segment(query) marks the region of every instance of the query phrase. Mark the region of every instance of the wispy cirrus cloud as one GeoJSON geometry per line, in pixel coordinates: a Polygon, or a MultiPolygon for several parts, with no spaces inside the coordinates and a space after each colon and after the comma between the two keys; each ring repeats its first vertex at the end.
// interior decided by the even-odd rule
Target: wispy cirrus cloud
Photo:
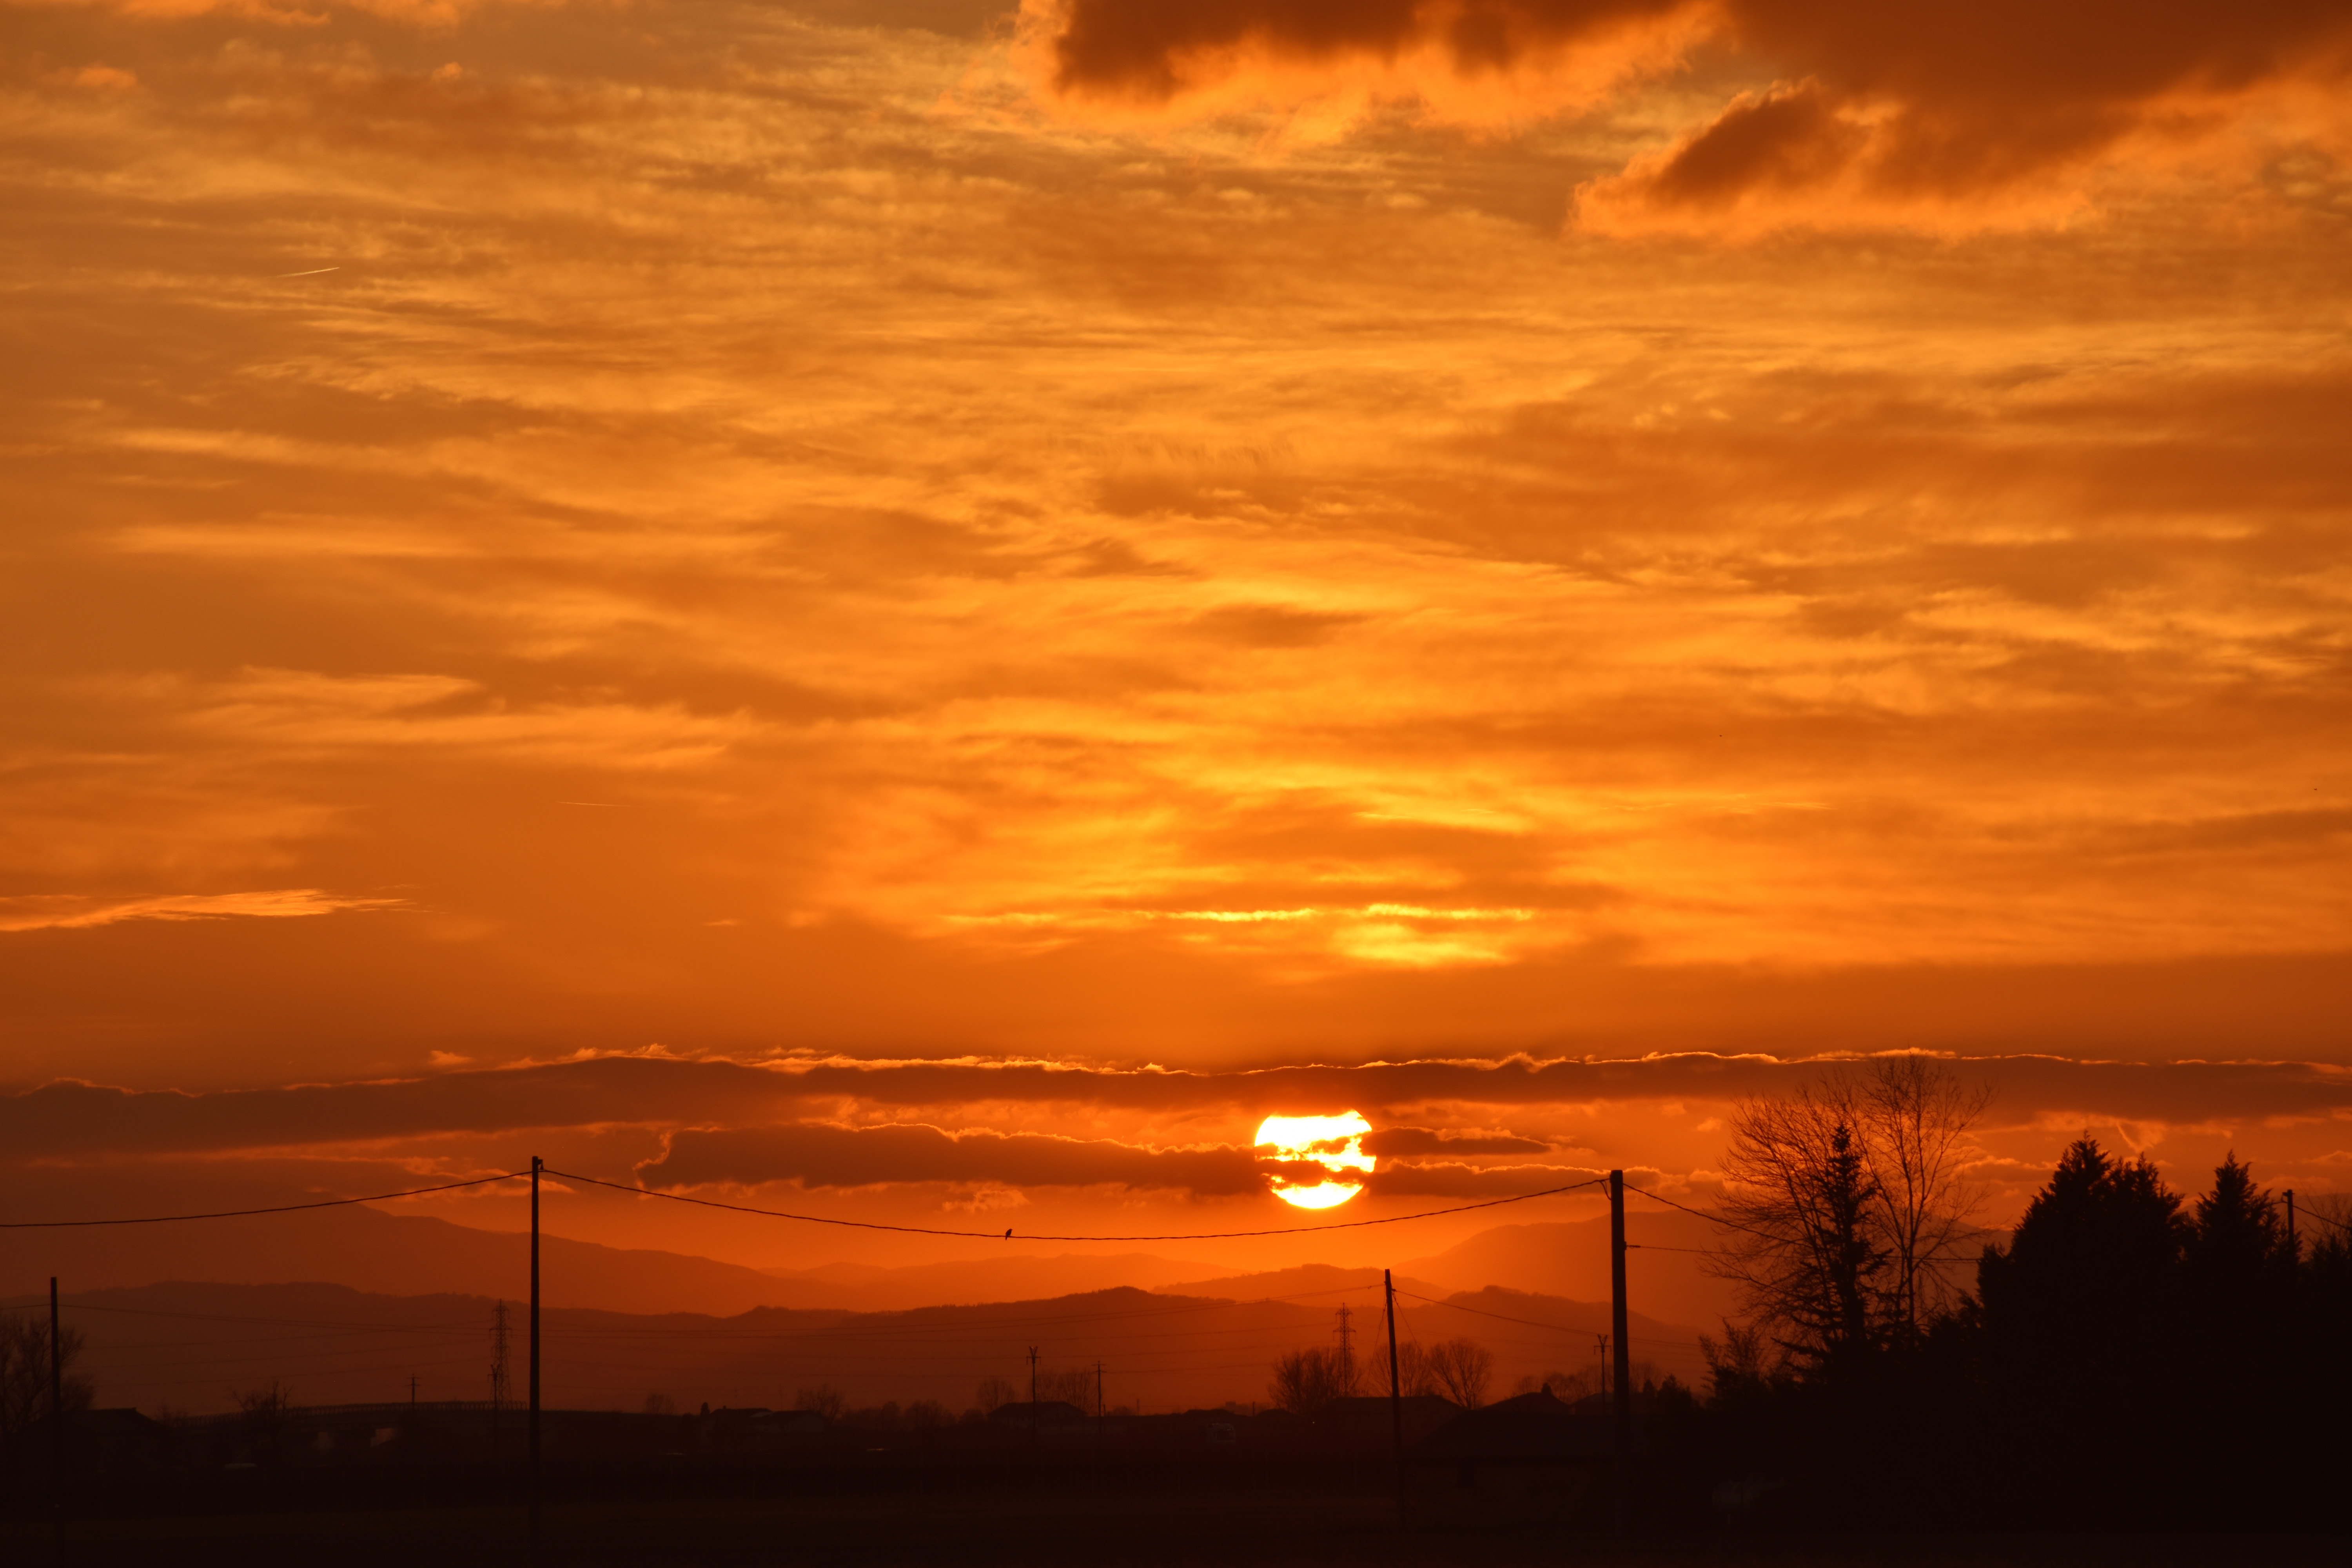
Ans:
{"type": "Polygon", "coordinates": [[[67,894],[0,896],[0,931],[87,929],[129,921],[177,921],[311,918],[343,912],[393,910],[411,907],[407,899],[344,895],[318,889],[283,889],[210,894],[175,894],[122,898],[67,894]]]}

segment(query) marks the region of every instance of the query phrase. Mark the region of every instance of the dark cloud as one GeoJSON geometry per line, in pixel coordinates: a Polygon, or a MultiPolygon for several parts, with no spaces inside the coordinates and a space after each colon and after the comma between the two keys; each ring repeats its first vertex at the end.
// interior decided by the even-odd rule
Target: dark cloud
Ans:
{"type": "Polygon", "coordinates": [[[425,1079],[195,1093],[132,1090],[74,1082],[56,1082],[0,1098],[0,1145],[23,1159],[100,1152],[177,1153],[323,1145],[537,1127],[700,1121],[723,1104],[738,1117],[787,1116],[799,1102],[793,1082],[740,1064],[615,1057],[540,1068],[446,1074],[425,1079]]]}
{"type": "MultiPolygon", "coordinates": [[[[1516,1196],[1570,1186],[1606,1174],[1592,1167],[1559,1165],[1519,1165],[1492,1168],[1446,1162],[1404,1162],[1377,1171],[1366,1179],[1367,1193],[1379,1196],[1398,1197],[1478,1199],[1516,1196]]],[[[1639,1184],[1654,1180],[1660,1173],[1649,1168],[1625,1167],[1628,1180],[1639,1184]]]]}
{"type": "MultiPolygon", "coordinates": [[[[1219,1071],[1099,1068],[960,1061],[834,1062],[770,1066],[631,1056],[406,1080],[194,1094],[54,1083],[0,1098],[0,1144],[18,1159],[307,1147],[540,1127],[723,1125],[736,1131],[680,1131],[661,1171],[676,1180],[786,1179],[708,1173],[716,1151],[770,1149],[772,1158],[814,1160],[857,1145],[836,1127],[769,1128],[827,1105],[930,1111],[940,1108],[989,1108],[996,1119],[1075,1107],[1149,1114],[1364,1112],[1379,1128],[1366,1145],[1379,1155],[1538,1153],[1553,1145],[1518,1135],[1467,1134],[1384,1124],[1426,1106],[1538,1107],[1625,1101],[1716,1100],[1787,1091],[1836,1067],[1832,1061],[1692,1054],[1620,1060],[1421,1061],[1219,1071]]],[[[1957,1069],[1996,1089],[1995,1121],[2021,1123],[2044,1113],[2168,1121],[2352,1114],[2352,1070],[2288,1062],[2123,1063],[2007,1056],[1955,1062],[1957,1069]]],[[[981,1140],[939,1168],[971,1171],[982,1149],[996,1150],[991,1170],[1013,1171],[1034,1147],[1054,1170],[1075,1169],[1069,1149],[1096,1149],[1099,1181],[1151,1184],[1151,1172],[1188,1169],[1177,1156],[1118,1145],[970,1134],[981,1140]]],[[[942,1158],[958,1138],[921,1126],[891,1134],[942,1158]]],[[[826,1182],[855,1181],[855,1162],[822,1168],[826,1182]]],[[[1016,1181],[1014,1175],[982,1173],[935,1179],[1016,1181]]]]}
{"type": "Polygon", "coordinates": [[[1815,82],[1738,99],[1711,125],[1684,144],[1653,176],[1649,189],[1663,202],[1701,204],[1723,200],[1757,186],[1801,187],[1833,177],[1857,155],[1867,140],[1865,132],[1837,115],[1835,103],[1815,82]]]}
{"type": "MultiPolygon", "coordinates": [[[[1024,1188],[1114,1186],[1142,1190],[1177,1189],[1205,1196],[1229,1196],[1263,1191],[1265,1176],[1249,1150],[1226,1147],[1155,1151],[1108,1141],[1084,1141],[1041,1134],[971,1131],[952,1133],[931,1126],[897,1124],[856,1129],[805,1122],[787,1127],[679,1131],[662,1157],[640,1166],[637,1174],[647,1186],[667,1187],[793,1182],[806,1187],[845,1188],[902,1183],[995,1183],[1024,1188]]],[[[1311,1179],[1318,1166],[1298,1172],[1311,1179]]]]}
{"type": "Polygon", "coordinates": [[[1461,1133],[1414,1127],[1393,1127],[1376,1130],[1360,1140],[1363,1150],[1376,1156],[1433,1154],[1457,1155],[1529,1153],[1547,1152],[1553,1145],[1544,1141],[1508,1135],[1461,1133]]]}
{"type": "Polygon", "coordinates": [[[1626,29],[1681,18],[1691,39],[1712,34],[1781,79],[1770,90],[1742,96],[1667,153],[1588,190],[1587,211],[1622,224],[1639,208],[1716,208],[1758,194],[1843,187],[1849,202],[1980,195],[2037,182],[2057,168],[2104,154],[2138,132],[2160,129],[2168,139],[2229,117],[2229,100],[2294,77],[2332,83],[2345,75],[2352,13],[2326,0],[2264,0],[2239,6],[2146,8],[2111,0],[2061,5],[2011,0],[1976,5],[1887,7],[1844,0],[1732,0],[1705,7],[1656,0],[1229,0],[1165,6],[1129,0],[1068,0],[1053,40],[1054,84],[1064,94],[1165,102],[1250,71],[1381,62],[1425,52],[1456,79],[1545,69],[1614,42],[1626,29]]]}
{"type": "Polygon", "coordinates": [[[1440,5],[1422,0],[1199,0],[1172,5],[1133,0],[1074,0],[1066,6],[1053,44],[1056,86],[1066,91],[1120,93],[1162,100],[1210,83],[1231,66],[1234,52],[1255,47],[1280,59],[1319,62],[1352,56],[1388,58],[1418,45],[1434,46],[1465,72],[1507,68],[1531,50],[1557,47],[1634,21],[1657,18],[1687,7],[1685,0],[1472,0],[1440,5]]]}

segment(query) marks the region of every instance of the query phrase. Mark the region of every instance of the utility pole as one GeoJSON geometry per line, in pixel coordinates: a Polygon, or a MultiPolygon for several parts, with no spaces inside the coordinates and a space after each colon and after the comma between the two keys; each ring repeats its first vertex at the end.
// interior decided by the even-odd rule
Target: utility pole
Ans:
{"type": "Polygon", "coordinates": [[[530,1561],[540,1561],[541,1530],[541,1389],[540,1189],[543,1161],[534,1154],[530,1167],[530,1313],[529,1320],[529,1528],[530,1561]]]}
{"type": "Polygon", "coordinates": [[[1614,1357],[1612,1370],[1616,1441],[1620,1468],[1618,1508],[1620,1530],[1626,1525],[1633,1445],[1633,1420],[1627,1290],[1623,1172],[1612,1169],[1609,1174],[1612,1234],[1612,1326],[1614,1357]]]}
{"type": "Polygon", "coordinates": [[[49,1278],[51,1421],[53,1436],[53,1505],[55,1542],[58,1561],[61,1568],[65,1559],[65,1414],[62,1402],[62,1373],[61,1333],[58,1277],[49,1278]]]}
{"type": "Polygon", "coordinates": [[[1599,1393],[1605,1405],[1609,1398],[1612,1386],[1610,1361],[1610,1347],[1612,1336],[1604,1333],[1596,1335],[1596,1355],[1599,1364],[1599,1393]]]}
{"type": "Polygon", "coordinates": [[[1344,1302],[1337,1310],[1338,1326],[1336,1331],[1339,1344],[1341,1384],[1346,1393],[1352,1396],[1356,1384],[1351,1349],[1351,1308],[1344,1302]]]}
{"type": "Polygon", "coordinates": [[[2294,1196],[2293,1189],[2285,1189],[2284,1193],[2286,1221],[2286,1235],[2289,1246],[2291,1258],[2299,1263],[2300,1255],[2295,1226],[2294,1206],[2294,1196]]]}
{"type": "Polygon", "coordinates": [[[1097,1364],[1097,1420],[1099,1424],[1106,1413],[1106,1407],[1104,1396],[1104,1363],[1098,1360],[1097,1364]]]}
{"type": "Polygon", "coordinates": [[[412,1414],[415,1411],[417,1405],[419,1377],[413,1373],[409,1380],[410,1385],[412,1414]]]}
{"type": "Polygon", "coordinates": [[[1405,1499],[1404,1452],[1402,1416],[1400,1365],[1397,1348],[1395,1296],[1391,1270],[1383,1268],[1383,1281],[1388,1340],[1395,1483],[1400,1525],[1403,1523],[1405,1499]]]}

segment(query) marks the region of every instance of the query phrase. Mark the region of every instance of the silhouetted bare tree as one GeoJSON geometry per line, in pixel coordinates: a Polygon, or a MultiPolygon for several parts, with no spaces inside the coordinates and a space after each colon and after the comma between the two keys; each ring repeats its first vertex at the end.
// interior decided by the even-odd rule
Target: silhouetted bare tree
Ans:
{"type": "Polygon", "coordinates": [[[1427,1349],[1417,1341],[1406,1340],[1398,1346],[1398,1380],[1402,1393],[1408,1397],[1441,1394],[1442,1391],[1427,1349]]]}
{"type": "Polygon", "coordinates": [[[1337,1399],[1350,1394],[1341,1356],[1336,1349],[1308,1348],[1287,1352],[1277,1359],[1268,1390],[1269,1399],[1278,1407],[1300,1415],[1315,1415],[1337,1399]]]}
{"type": "Polygon", "coordinates": [[[794,1409],[818,1414],[829,1422],[838,1422],[847,1413],[848,1405],[845,1394],[827,1383],[821,1383],[815,1386],[798,1390],[795,1395],[794,1409]]]}
{"type": "Polygon", "coordinates": [[[1072,1367],[1040,1372],[1038,1382],[1038,1392],[1040,1399],[1063,1401],[1087,1411],[1094,1411],[1097,1401],[1097,1375],[1092,1367],[1072,1367]]]}
{"type": "MultiPolygon", "coordinates": [[[[0,1441],[47,1417],[51,1407],[50,1333],[46,1313],[0,1314],[0,1441]]],[[[82,1353],[83,1337],[78,1330],[66,1326],[58,1336],[65,1409],[69,1413],[89,1408],[94,1394],[89,1380],[70,1371],[82,1353]]]]}
{"type": "Polygon", "coordinates": [[[1787,1375],[1786,1356],[1777,1343],[1769,1341],[1761,1326],[1725,1323],[1725,1339],[1720,1342],[1703,1334],[1697,1342],[1709,1371],[1711,1394],[1719,1399],[1738,1389],[1762,1388],[1787,1375]]]}
{"type": "Polygon", "coordinates": [[[290,1389],[280,1380],[273,1377],[264,1384],[248,1390],[233,1392],[247,1441],[250,1444],[254,1459],[266,1461],[270,1458],[292,1408],[290,1389]]]}
{"type": "Polygon", "coordinates": [[[1441,1392],[1469,1410],[1480,1407],[1494,1373],[1495,1357],[1491,1352],[1468,1339],[1455,1338],[1430,1346],[1427,1352],[1431,1373],[1441,1392]]]}
{"type": "Polygon", "coordinates": [[[1973,1257],[1967,1241],[1979,1234],[1971,1223],[1983,1200],[1980,1189],[1966,1178],[1969,1131],[1992,1099],[1990,1085],[1969,1086],[1941,1063],[1925,1057],[1879,1058],[1852,1094],[1863,1153],[1875,1188],[1876,1225],[1890,1263],[1889,1312],[1899,1332],[1916,1338],[1923,1318],[1942,1307],[1950,1297],[1954,1272],[1973,1257]]]}
{"type": "Polygon", "coordinates": [[[1947,1270],[1958,1264],[1977,1197],[1965,1182],[1967,1135],[1988,1096],[1961,1083],[1942,1064],[1916,1058],[1881,1058],[1860,1077],[1839,1071],[1788,1098],[1742,1101],[1735,1111],[1722,1207],[1729,1227],[1708,1266],[1740,1287],[1748,1311],[1774,1329],[1789,1352],[1817,1365],[1898,1338],[1916,1338],[1923,1317],[1944,1300],[1947,1270]]]}
{"type": "Polygon", "coordinates": [[[1887,1250],[1872,1235],[1879,1194],[1856,1137],[1856,1111],[1843,1086],[1834,1081],[1786,1099],[1742,1102],[1734,1114],[1734,1140],[1724,1159],[1727,1184],[1722,1206],[1731,1228],[1709,1266],[1739,1286],[1748,1312],[1779,1330],[1789,1351],[1815,1363],[1832,1362],[1876,1342],[1885,1316],[1887,1250]]]}

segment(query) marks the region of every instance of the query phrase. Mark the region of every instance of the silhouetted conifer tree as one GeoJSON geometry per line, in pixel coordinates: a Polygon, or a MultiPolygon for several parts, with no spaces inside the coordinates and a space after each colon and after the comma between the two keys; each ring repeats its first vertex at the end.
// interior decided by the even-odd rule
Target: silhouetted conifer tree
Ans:
{"type": "Polygon", "coordinates": [[[2197,1201],[2194,1223],[2187,1236],[2186,1255],[2191,1286],[2212,1308],[2235,1314],[2275,1305],[2274,1299],[2289,1286],[2295,1268],[2288,1249],[2284,1220],[2271,1194],[2255,1186],[2251,1166],[2237,1161],[2233,1151],[2215,1172],[2213,1190],[2197,1201]]]}
{"type": "Polygon", "coordinates": [[[2200,1435],[2262,1434],[2265,1444],[2214,1442],[2202,1462],[2210,1507],[2205,1523],[2234,1522],[2247,1498],[2263,1488],[2263,1470],[2273,1464],[2272,1444],[2291,1440],[2304,1401],[2299,1381],[2309,1347],[2294,1343],[2293,1303],[2297,1273],[2278,1205],[2232,1152],[2215,1171],[2211,1189],[2197,1202],[2184,1252],[2187,1345],[2181,1400],[2200,1435]]]}
{"type": "Polygon", "coordinates": [[[2012,1484],[2019,1497],[2051,1523],[2104,1519],[2162,1500],[2138,1451],[2087,1438],[2084,1424],[2142,1436],[2172,1423],[2178,1402],[2181,1259],[2189,1231],[2174,1194],[2147,1158],[2120,1163],[2086,1137],[2067,1147],[2049,1184],[2034,1197],[2006,1251],[1987,1247],[1978,1271],[1993,1396],[2014,1425],[2012,1484]]]}

